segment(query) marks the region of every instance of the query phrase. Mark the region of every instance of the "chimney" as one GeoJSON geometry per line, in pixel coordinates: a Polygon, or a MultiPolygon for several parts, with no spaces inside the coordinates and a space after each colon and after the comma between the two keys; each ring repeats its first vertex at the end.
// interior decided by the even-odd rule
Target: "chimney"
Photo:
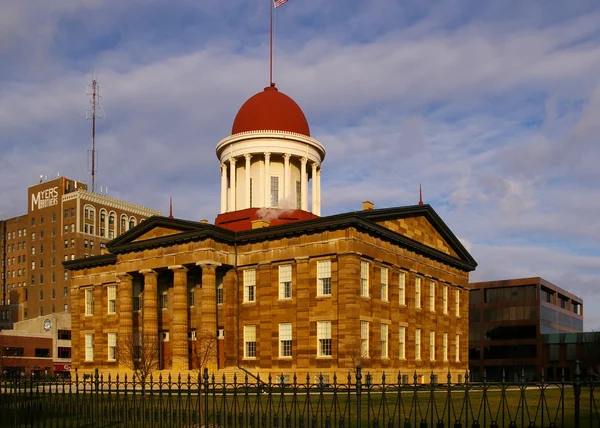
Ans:
{"type": "Polygon", "coordinates": [[[364,201],[362,204],[363,208],[362,209],[366,211],[367,210],[372,210],[374,209],[374,205],[373,202],[368,201],[364,201]]]}
{"type": "Polygon", "coordinates": [[[257,229],[267,227],[270,225],[270,222],[263,219],[252,220],[252,229],[257,229]]]}

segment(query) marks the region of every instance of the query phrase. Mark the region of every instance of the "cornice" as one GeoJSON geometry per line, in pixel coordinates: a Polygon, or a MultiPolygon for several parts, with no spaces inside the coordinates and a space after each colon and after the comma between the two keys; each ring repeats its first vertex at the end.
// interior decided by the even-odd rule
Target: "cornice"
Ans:
{"type": "Polygon", "coordinates": [[[154,215],[163,216],[162,212],[139,205],[130,203],[107,196],[80,189],[69,193],[62,196],[63,202],[76,199],[86,202],[94,203],[108,207],[117,209],[146,217],[149,217],[154,215]]]}
{"type": "Polygon", "coordinates": [[[321,159],[325,158],[326,151],[323,145],[317,140],[311,137],[301,134],[292,132],[275,130],[261,130],[259,131],[249,131],[233,134],[224,138],[217,144],[216,149],[217,156],[220,157],[220,153],[227,145],[242,141],[256,139],[267,139],[271,138],[276,139],[282,139],[293,140],[303,144],[309,145],[321,152],[321,159]]]}

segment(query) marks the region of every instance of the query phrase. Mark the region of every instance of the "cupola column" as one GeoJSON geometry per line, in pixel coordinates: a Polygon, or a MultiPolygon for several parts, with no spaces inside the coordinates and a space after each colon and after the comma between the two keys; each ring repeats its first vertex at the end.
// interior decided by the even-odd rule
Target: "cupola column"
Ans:
{"type": "Polygon", "coordinates": [[[308,212],[308,202],[307,198],[308,188],[308,180],[306,167],[307,165],[307,158],[302,156],[301,161],[301,209],[308,212]]]}
{"type": "Polygon", "coordinates": [[[252,154],[244,154],[245,160],[245,208],[252,208],[251,197],[251,160],[252,154]]]}
{"type": "Polygon", "coordinates": [[[321,216],[321,174],[322,168],[319,168],[317,172],[317,178],[316,176],[317,182],[317,207],[315,212],[313,213],[319,216],[321,216]]]}
{"type": "Polygon", "coordinates": [[[221,163],[221,208],[220,212],[224,214],[227,210],[227,167],[225,163],[221,163]]]}
{"type": "Polygon", "coordinates": [[[237,198],[236,191],[236,161],[235,157],[230,157],[230,172],[229,195],[229,207],[228,211],[231,212],[236,210],[236,196],[237,198]]]}
{"type": "Polygon", "coordinates": [[[284,155],[284,169],[283,198],[286,200],[290,197],[291,193],[291,188],[290,165],[290,159],[291,155],[287,153],[285,154],[284,155]]]}
{"type": "Polygon", "coordinates": [[[312,166],[312,195],[311,212],[316,215],[317,209],[318,192],[317,188],[318,184],[317,179],[317,166],[318,166],[316,162],[313,162],[311,166],[312,166]]]}
{"type": "Polygon", "coordinates": [[[265,168],[264,193],[265,191],[264,200],[266,208],[271,207],[271,186],[270,163],[270,157],[271,153],[265,151],[264,156],[265,168]]]}

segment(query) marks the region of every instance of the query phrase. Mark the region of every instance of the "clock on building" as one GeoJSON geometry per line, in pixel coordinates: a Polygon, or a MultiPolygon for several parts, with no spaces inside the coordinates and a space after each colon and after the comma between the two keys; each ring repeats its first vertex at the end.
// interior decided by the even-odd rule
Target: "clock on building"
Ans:
{"type": "Polygon", "coordinates": [[[45,319],[43,324],[44,328],[45,331],[49,331],[52,327],[52,321],[49,319],[45,319]]]}

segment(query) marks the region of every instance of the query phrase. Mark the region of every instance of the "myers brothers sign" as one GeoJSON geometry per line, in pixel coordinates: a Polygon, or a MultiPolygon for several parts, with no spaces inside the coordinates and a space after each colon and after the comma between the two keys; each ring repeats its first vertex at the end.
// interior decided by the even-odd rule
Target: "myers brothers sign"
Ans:
{"type": "Polygon", "coordinates": [[[33,193],[32,192],[31,199],[31,210],[47,208],[58,204],[58,198],[59,194],[58,190],[58,186],[55,187],[33,193]]]}

